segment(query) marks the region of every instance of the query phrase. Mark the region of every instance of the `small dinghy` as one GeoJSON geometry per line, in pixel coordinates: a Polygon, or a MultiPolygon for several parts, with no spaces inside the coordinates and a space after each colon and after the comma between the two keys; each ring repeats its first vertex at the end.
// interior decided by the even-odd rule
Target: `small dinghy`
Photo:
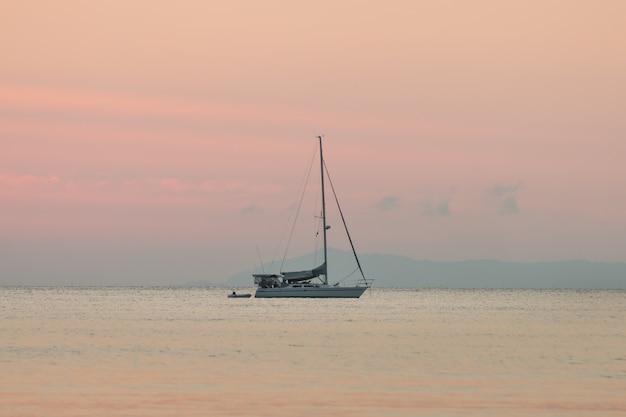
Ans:
{"type": "Polygon", "coordinates": [[[230,293],[228,296],[228,298],[250,298],[251,296],[252,295],[248,293],[242,294],[237,294],[237,293],[233,291],[231,295],[230,293]]]}

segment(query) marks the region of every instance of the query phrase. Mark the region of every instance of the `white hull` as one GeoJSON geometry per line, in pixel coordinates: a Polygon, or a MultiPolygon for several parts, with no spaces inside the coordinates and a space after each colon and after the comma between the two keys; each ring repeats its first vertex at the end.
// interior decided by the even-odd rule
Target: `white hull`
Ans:
{"type": "Polygon", "coordinates": [[[338,287],[323,285],[317,286],[297,286],[299,287],[288,286],[277,288],[257,288],[255,298],[359,298],[369,287],[365,286],[349,287],[338,287]]]}

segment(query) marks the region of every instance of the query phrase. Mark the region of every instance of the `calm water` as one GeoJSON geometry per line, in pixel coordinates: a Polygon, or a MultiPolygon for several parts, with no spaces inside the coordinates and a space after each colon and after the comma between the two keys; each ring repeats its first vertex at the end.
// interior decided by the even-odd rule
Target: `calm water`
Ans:
{"type": "Polygon", "coordinates": [[[376,289],[357,300],[306,300],[228,299],[226,289],[146,288],[0,288],[0,415],[5,416],[456,416],[626,416],[626,291],[428,290],[394,290],[376,289]]]}

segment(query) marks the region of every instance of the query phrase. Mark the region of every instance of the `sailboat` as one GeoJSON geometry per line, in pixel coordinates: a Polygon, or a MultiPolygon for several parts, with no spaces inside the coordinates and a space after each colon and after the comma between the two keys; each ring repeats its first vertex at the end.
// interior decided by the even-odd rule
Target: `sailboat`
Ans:
{"type": "Polygon", "coordinates": [[[258,287],[255,294],[255,298],[358,298],[370,287],[373,280],[366,279],[362,269],[345,223],[341,209],[338,205],[341,216],[357,265],[362,277],[352,286],[343,286],[338,283],[330,285],[328,279],[327,254],[327,232],[330,227],[326,222],[325,175],[325,166],[322,148],[322,136],[318,136],[320,165],[322,208],[321,212],[323,243],[323,262],[318,266],[310,270],[292,271],[269,274],[253,274],[254,282],[258,287]]]}

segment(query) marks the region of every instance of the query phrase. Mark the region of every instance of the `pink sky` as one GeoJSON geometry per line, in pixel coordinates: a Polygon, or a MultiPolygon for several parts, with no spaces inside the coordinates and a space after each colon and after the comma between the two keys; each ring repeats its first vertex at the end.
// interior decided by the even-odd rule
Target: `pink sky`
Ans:
{"type": "MultiPolygon", "coordinates": [[[[54,250],[87,257],[108,256],[107,249],[127,247],[163,258],[187,250],[204,257],[194,272],[219,282],[256,264],[256,246],[268,254],[274,251],[288,211],[315,146],[315,135],[326,135],[326,158],[359,250],[438,260],[489,258],[518,261],[579,259],[626,262],[626,54],[626,1],[344,1],[288,2],[113,1],[101,3],[60,0],[56,2],[0,1],[0,237],[5,259],[25,282],[37,282],[39,270],[24,273],[16,259],[47,266],[54,250]]],[[[184,276],[167,282],[186,282],[184,276]]]]}

